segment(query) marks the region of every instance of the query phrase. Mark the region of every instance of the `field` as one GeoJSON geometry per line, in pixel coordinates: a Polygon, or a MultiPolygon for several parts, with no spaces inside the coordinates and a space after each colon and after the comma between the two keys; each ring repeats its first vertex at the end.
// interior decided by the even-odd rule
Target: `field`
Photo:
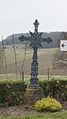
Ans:
{"type": "Polygon", "coordinates": [[[10,116],[4,117],[0,117],[0,119],[67,119],[67,111],[63,111],[63,112],[49,113],[40,113],[33,115],[35,114],[31,115],[29,113],[29,117],[28,115],[24,116],[10,116]]]}
{"type": "MultiPolygon", "coordinates": [[[[16,75],[14,74],[8,74],[8,80],[6,79],[6,75],[4,74],[0,74],[0,82],[9,81],[10,83],[10,81],[14,82],[12,81],[17,81],[16,79],[16,75]]],[[[50,75],[49,78],[49,80],[53,79],[60,80],[67,80],[67,76],[65,76],[57,75],[59,76],[55,75],[50,75]]],[[[38,77],[39,81],[48,80],[48,75],[39,75],[38,77]]],[[[26,84],[29,84],[30,82],[30,75],[24,75],[24,80],[26,84]]],[[[18,75],[18,81],[23,80],[21,78],[21,75],[18,75]]]]}
{"type": "MultiPolygon", "coordinates": [[[[61,68],[61,70],[57,70],[55,69],[54,71],[53,66],[54,55],[57,49],[58,48],[50,48],[48,49],[39,49],[38,52],[38,56],[39,70],[39,75],[47,75],[48,69],[49,67],[49,71],[51,75],[66,75],[67,73],[66,74],[67,70],[66,69],[62,70],[61,68]]],[[[7,72],[10,73],[14,74],[15,72],[15,62],[13,48],[12,46],[7,46],[5,50],[7,65],[7,72]]],[[[20,73],[21,71],[21,66],[23,62],[24,54],[24,45],[17,45],[16,48],[17,62],[17,72],[20,73]]],[[[29,75],[30,73],[32,59],[32,55],[33,53],[32,49],[27,49],[26,54],[24,66],[24,71],[25,75],[29,75]]],[[[5,73],[5,72],[4,68],[2,72],[1,70],[3,69],[0,69],[0,73],[5,73]]]]}

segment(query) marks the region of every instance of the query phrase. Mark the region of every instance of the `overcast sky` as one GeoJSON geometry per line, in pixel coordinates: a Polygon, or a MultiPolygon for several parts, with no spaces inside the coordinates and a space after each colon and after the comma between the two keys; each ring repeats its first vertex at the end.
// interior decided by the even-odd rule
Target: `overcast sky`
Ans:
{"type": "Polygon", "coordinates": [[[30,31],[28,30],[34,31],[33,23],[35,19],[39,19],[38,20],[40,23],[39,27],[39,31],[45,32],[60,31],[67,31],[67,0],[0,0],[0,36],[3,35],[4,37],[4,38],[8,36],[9,35],[17,33],[25,33],[30,31]]]}

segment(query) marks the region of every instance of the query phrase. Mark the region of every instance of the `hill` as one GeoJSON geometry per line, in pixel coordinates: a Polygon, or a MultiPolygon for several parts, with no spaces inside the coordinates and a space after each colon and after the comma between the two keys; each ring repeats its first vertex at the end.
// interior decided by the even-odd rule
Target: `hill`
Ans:
{"type": "MultiPolygon", "coordinates": [[[[53,41],[49,44],[48,44],[44,42],[42,42],[43,49],[44,48],[52,48],[59,47],[59,40],[64,39],[66,38],[64,37],[67,36],[67,32],[51,32],[49,33],[43,32],[42,37],[45,38],[50,37],[52,40],[53,41]],[[64,36],[64,35],[65,35],[66,36],[64,36]]],[[[19,38],[19,36],[23,35],[28,37],[29,36],[31,35],[28,33],[21,33],[19,34],[14,34],[14,43],[17,44],[21,44],[21,43],[18,38],[19,38]]],[[[9,36],[5,39],[4,40],[4,44],[7,44],[7,42],[9,46],[10,45],[12,44],[12,36],[13,35],[9,36]]]]}

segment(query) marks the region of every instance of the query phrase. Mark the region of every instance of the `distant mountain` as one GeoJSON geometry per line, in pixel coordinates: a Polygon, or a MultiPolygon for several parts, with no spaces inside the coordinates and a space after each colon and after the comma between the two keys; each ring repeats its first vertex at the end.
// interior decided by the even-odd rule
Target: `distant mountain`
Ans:
{"type": "MultiPolygon", "coordinates": [[[[45,38],[50,37],[52,40],[52,42],[48,44],[46,42],[42,42],[42,44],[43,48],[50,48],[59,47],[59,41],[63,39],[67,39],[67,32],[51,32],[49,33],[43,32],[42,37],[45,38]]],[[[26,36],[30,36],[30,34],[28,33],[22,33],[18,34],[14,34],[14,43],[17,44],[21,44],[20,40],[18,38],[22,35],[26,36]]],[[[9,36],[5,39],[4,40],[4,44],[8,44],[9,45],[13,44],[13,41],[12,36],[13,35],[9,36]]]]}

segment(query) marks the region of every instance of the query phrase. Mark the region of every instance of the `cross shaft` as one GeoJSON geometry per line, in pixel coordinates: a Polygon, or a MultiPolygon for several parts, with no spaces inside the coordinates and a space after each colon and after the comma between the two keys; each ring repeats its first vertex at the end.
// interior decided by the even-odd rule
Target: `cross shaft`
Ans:
{"type": "Polygon", "coordinates": [[[34,33],[30,32],[30,37],[24,37],[23,35],[18,38],[22,41],[29,41],[30,43],[30,47],[34,48],[33,49],[33,59],[32,57],[33,60],[31,64],[31,72],[30,85],[33,86],[37,86],[38,84],[38,65],[37,58],[38,60],[37,53],[38,48],[41,48],[39,47],[43,48],[42,47],[41,42],[46,41],[44,42],[50,43],[52,40],[49,38],[42,38],[42,33],[39,33],[38,31],[38,27],[39,23],[37,19],[36,19],[34,23],[33,22],[34,26],[34,29],[35,27],[34,33]]]}

